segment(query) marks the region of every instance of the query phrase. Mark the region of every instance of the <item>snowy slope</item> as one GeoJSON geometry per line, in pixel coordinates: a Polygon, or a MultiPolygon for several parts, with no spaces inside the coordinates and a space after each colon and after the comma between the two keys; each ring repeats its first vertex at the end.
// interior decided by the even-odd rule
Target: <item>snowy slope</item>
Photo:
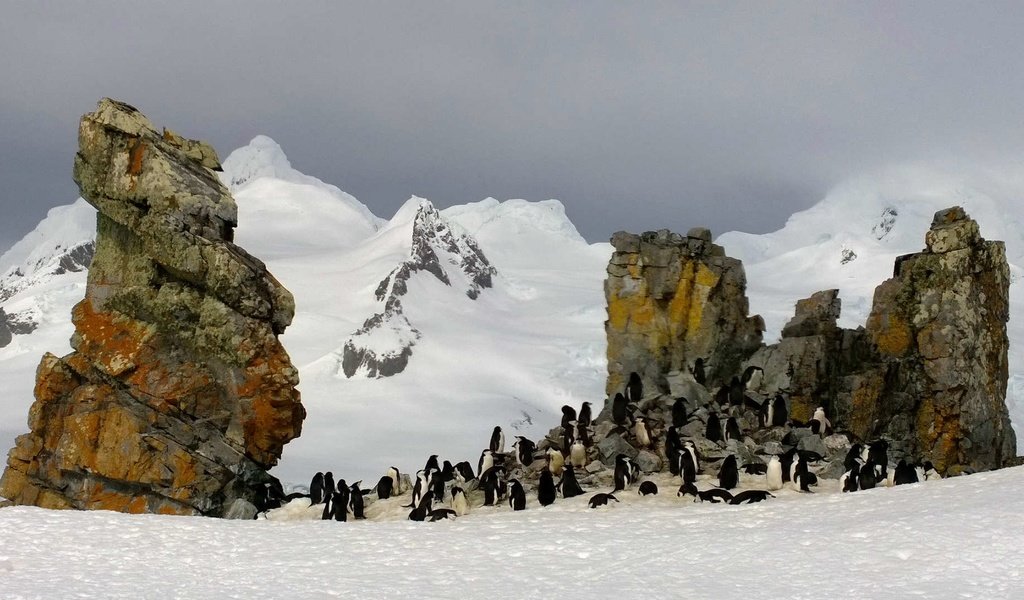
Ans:
{"type": "Polygon", "coordinates": [[[676,497],[670,488],[651,498],[623,492],[621,504],[595,510],[585,508],[589,494],[540,508],[532,495],[524,512],[512,513],[507,506],[478,508],[454,522],[241,521],[100,512],[53,511],[24,507],[0,509],[0,589],[4,598],[334,598],[632,598],[953,598],[1014,599],[1024,594],[1024,580],[1019,557],[1024,538],[1024,466],[946,480],[846,494],[781,492],[778,498],[751,505],[696,504],[676,497]]]}
{"type": "Polygon", "coordinates": [[[863,326],[870,311],[875,286],[891,276],[894,262],[899,255],[921,251],[935,211],[959,204],[978,222],[983,238],[1004,241],[1011,271],[1010,320],[1008,324],[1010,377],[1007,402],[1018,439],[1024,439],[1024,314],[1024,180],[1008,180],[992,173],[974,172],[956,175],[917,165],[851,180],[837,187],[813,208],[792,215],[782,229],[762,236],[736,232],[725,233],[716,240],[729,255],[743,260],[747,276],[751,312],[763,315],[767,328],[765,342],[772,343],[792,314],[796,301],[822,289],[839,288],[842,302],[841,326],[852,328],[863,326]]]}

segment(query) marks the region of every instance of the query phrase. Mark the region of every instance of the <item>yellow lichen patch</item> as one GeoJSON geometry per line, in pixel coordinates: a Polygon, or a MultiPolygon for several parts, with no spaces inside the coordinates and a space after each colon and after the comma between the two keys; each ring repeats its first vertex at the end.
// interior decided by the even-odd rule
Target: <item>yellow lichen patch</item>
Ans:
{"type": "Polygon", "coordinates": [[[689,316],[691,308],[691,304],[692,280],[685,278],[681,278],[678,283],[673,297],[668,306],[667,315],[670,325],[674,330],[677,335],[683,334],[690,321],[689,316]]]}
{"type": "Polygon", "coordinates": [[[73,319],[80,340],[78,350],[91,358],[94,365],[108,375],[117,376],[122,374],[136,366],[138,354],[142,351],[153,334],[152,329],[143,323],[109,312],[100,312],[93,310],[92,303],[86,300],[77,304],[73,310],[73,319]]]}
{"type": "Polygon", "coordinates": [[[711,270],[703,263],[698,263],[695,279],[696,284],[702,286],[709,288],[714,288],[718,283],[720,279],[720,275],[711,270]]]}
{"type": "Polygon", "coordinates": [[[655,311],[650,299],[640,295],[631,295],[623,297],[614,294],[609,301],[608,307],[609,323],[612,328],[619,331],[625,331],[629,325],[642,326],[650,323],[654,316],[655,311]]]}
{"type": "Polygon", "coordinates": [[[790,418],[807,423],[812,417],[817,405],[816,401],[812,398],[808,396],[798,395],[792,395],[790,398],[790,418]]]}
{"type": "Polygon", "coordinates": [[[875,409],[878,405],[883,383],[879,377],[873,377],[869,380],[861,381],[859,385],[852,390],[851,397],[852,410],[850,412],[850,430],[859,437],[866,439],[872,435],[872,428],[875,417],[875,409]]]}
{"type": "Polygon", "coordinates": [[[868,324],[868,329],[872,332],[874,342],[881,353],[897,357],[904,355],[911,347],[913,338],[909,324],[896,314],[888,313],[877,317],[873,314],[868,324]]]}

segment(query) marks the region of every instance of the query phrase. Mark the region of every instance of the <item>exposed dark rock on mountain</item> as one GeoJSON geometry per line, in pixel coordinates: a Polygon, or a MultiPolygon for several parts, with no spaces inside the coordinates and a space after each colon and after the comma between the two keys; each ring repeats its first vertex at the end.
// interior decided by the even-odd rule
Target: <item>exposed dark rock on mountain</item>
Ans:
{"type": "Polygon", "coordinates": [[[0,308],[0,348],[6,347],[12,340],[12,332],[8,323],[8,317],[2,308],[0,308]]]}
{"type": "Polygon", "coordinates": [[[376,299],[383,304],[383,310],[370,317],[344,344],[342,370],[348,378],[361,369],[371,378],[390,376],[404,371],[412,354],[412,348],[421,335],[403,314],[400,298],[408,292],[408,280],[415,274],[421,272],[429,273],[449,287],[453,285],[451,273],[458,272],[465,285],[465,294],[474,301],[483,289],[491,287],[496,270],[488,261],[476,241],[468,234],[456,232],[429,201],[422,200],[413,219],[411,256],[396,267],[380,283],[375,291],[376,299]]]}
{"type": "MultiPolygon", "coordinates": [[[[212,171],[220,166],[212,147],[165,130],[160,132],[134,107],[105,98],[95,112],[82,117],[74,175],[84,198],[98,210],[95,251],[89,271],[86,297],[73,309],[73,352],[62,358],[47,353],[38,367],[34,402],[29,415],[30,432],[19,437],[0,483],[0,494],[17,503],[51,507],[220,516],[235,499],[255,500],[256,489],[273,478],[265,471],[275,464],[285,443],[299,435],[304,412],[296,389],[297,373],[277,337],[292,320],[294,300],[259,261],[231,242],[237,210],[233,199],[212,171]]],[[[65,268],[71,268],[85,261],[84,251],[65,268]]]]}

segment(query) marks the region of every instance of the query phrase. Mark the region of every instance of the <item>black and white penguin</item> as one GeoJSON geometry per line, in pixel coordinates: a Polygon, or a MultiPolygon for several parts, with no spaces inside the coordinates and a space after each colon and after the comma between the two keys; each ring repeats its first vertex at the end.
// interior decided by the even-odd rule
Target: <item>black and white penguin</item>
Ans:
{"type": "Polygon", "coordinates": [[[695,381],[703,386],[706,384],[706,376],[705,372],[704,359],[699,356],[695,361],[694,365],[691,371],[695,381]]]}
{"type": "Polygon", "coordinates": [[[793,447],[788,450],[778,457],[781,463],[783,482],[791,482],[792,468],[794,460],[798,453],[797,448],[793,447]]]}
{"type": "Polygon", "coordinates": [[[766,463],[759,462],[757,463],[746,463],[742,466],[742,470],[746,473],[752,475],[763,475],[767,473],[768,467],[766,463]]]}
{"type": "Polygon", "coordinates": [[[700,467],[699,457],[694,444],[690,439],[683,442],[683,454],[681,460],[681,471],[683,475],[683,481],[695,482],[697,473],[699,473],[700,467]]]}
{"type": "Polygon", "coordinates": [[[619,502],[617,498],[613,494],[605,493],[598,493],[591,497],[588,503],[590,508],[593,509],[602,506],[608,505],[610,501],[619,502]]]}
{"type": "Polygon", "coordinates": [[[728,406],[742,406],[744,394],[746,387],[739,377],[733,376],[729,384],[729,393],[728,406]]]}
{"type": "Polygon", "coordinates": [[[392,466],[387,469],[385,475],[391,478],[393,482],[391,493],[394,495],[400,495],[407,491],[403,488],[403,484],[399,468],[392,466]]]}
{"type": "Polygon", "coordinates": [[[766,428],[771,427],[774,417],[773,399],[767,397],[761,404],[758,413],[760,428],[766,428]]]}
{"type": "Polygon", "coordinates": [[[728,490],[737,487],[739,481],[738,466],[736,456],[730,453],[723,461],[719,471],[719,487],[728,490]]]}
{"type": "Polygon", "coordinates": [[[473,480],[477,477],[472,468],[471,464],[467,461],[461,461],[455,464],[456,476],[456,481],[463,484],[473,480]]]}
{"type": "Polygon", "coordinates": [[[823,407],[818,406],[815,411],[811,420],[819,422],[819,431],[815,432],[824,437],[832,433],[832,426],[830,422],[827,418],[823,407]]]}
{"type": "Polygon", "coordinates": [[[669,464],[669,470],[672,475],[679,475],[681,470],[679,453],[682,448],[682,442],[675,427],[670,427],[666,430],[665,447],[665,454],[669,464]]]}
{"type": "Polygon", "coordinates": [[[429,521],[434,522],[442,520],[453,520],[458,516],[455,510],[445,508],[433,509],[429,514],[429,521]]]}
{"type": "Polygon", "coordinates": [[[541,471],[538,484],[538,501],[541,506],[547,506],[555,502],[557,494],[553,476],[549,470],[545,468],[541,471]]]}
{"type": "Polygon", "coordinates": [[[672,421],[672,427],[683,427],[688,421],[688,410],[687,406],[688,402],[685,397],[680,397],[675,399],[671,409],[672,421]]]}
{"type": "Polygon", "coordinates": [[[653,495],[657,495],[658,491],[658,488],[655,482],[647,480],[643,482],[639,485],[638,494],[644,496],[653,495]]]}
{"type": "Polygon", "coordinates": [[[761,367],[753,365],[746,367],[740,379],[745,389],[753,389],[757,388],[764,371],[761,367]]]}
{"type": "MultiPolygon", "coordinates": [[[[810,493],[809,485],[811,485],[811,474],[808,469],[808,465],[806,461],[802,459],[799,455],[794,459],[793,470],[791,476],[791,480],[801,492],[810,493]]],[[[812,482],[817,483],[816,475],[812,482]]]]}
{"type": "Polygon", "coordinates": [[[708,414],[705,432],[705,438],[713,442],[721,442],[723,438],[720,418],[716,412],[711,412],[708,414]]]}
{"type": "Polygon", "coordinates": [[[859,487],[859,476],[860,464],[859,460],[839,478],[839,483],[841,491],[845,493],[854,492],[858,491],[859,487]]]}
{"type": "Polygon", "coordinates": [[[734,497],[731,493],[723,489],[712,488],[708,490],[698,492],[695,501],[715,503],[719,503],[721,502],[728,503],[732,501],[734,497]]]}
{"type": "Polygon", "coordinates": [[[451,505],[457,516],[463,516],[469,513],[469,503],[465,492],[463,488],[455,486],[451,490],[452,500],[451,505]]]}
{"type": "Polygon", "coordinates": [[[440,472],[441,469],[439,464],[438,455],[434,454],[429,457],[423,469],[426,473],[432,470],[435,472],[440,472]]]}
{"type": "Polygon", "coordinates": [[[453,465],[449,460],[444,460],[440,474],[441,480],[446,483],[456,480],[456,471],[453,465]]]}
{"type": "Polygon", "coordinates": [[[324,494],[333,494],[336,487],[333,472],[329,471],[324,474],[324,478],[323,485],[324,494]]]}
{"type": "Polygon", "coordinates": [[[391,477],[387,475],[383,475],[377,483],[376,489],[377,495],[379,499],[390,499],[394,487],[394,483],[391,477]]]}
{"type": "Polygon", "coordinates": [[[764,490],[746,490],[735,494],[728,504],[737,505],[747,503],[754,503],[763,501],[769,498],[774,498],[775,496],[764,490]]]}
{"type": "Polygon", "coordinates": [[[365,504],[362,490],[360,488],[361,480],[349,487],[350,496],[349,499],[349,509],[352,514],[354,519],[361,520],[366,518],[364,512],[365,504]]]}
{"type": "Polygon", "coordinates": [[[788,420],[788,411],[785,400],[781,394],[777,394],[772,401],[772,414],[771,425],[778,427],[785,426],[788,420]]]}
{"type": "Polygon", "coordinates": [[[883,477],[887,474],[888,464],[888,451],[889,445],[887,441],[883,439],[879,439],[868,443],[869,450],[868,457],[868,461],[880,467],[880,473],[883,477]]]}
{"type": "Polygon", "coordinates": [[[687,495],[691,495],[696,498],[699,492],[694,483],[690,482],[684,482],[680,487],[677,492],[677,497],[683,497],[687,495]]]}
{"type": "Polygon", "coordinates": [[[317,472],[312,479],[310,486],[310,495],[311,505],[319,504],[324,501],[324,474],[321,472],[317,472]]]}
{"type": "Polygon", "coordinates": [[[652,443],[650,431],[647,421],[644,417],[638,416],[634,423],[633,432],[635,440],[639,448],[646,448],[650,447],[652,443]]]}
{"type": "Polygon", "coordinates": [[[581,440],[576,439],[570,447],[569,452],[569,464],[577,468],[582,468],[586,466],[587,462],[587,455],[586,448],[581,440]]]}
{"type": "Polygon", "coordinates": [[[561,449],[563,457],[568,456],[572,446],[576,441],[574,436],[575,426],[573,426],[568,429],[563,429],[562,434],[561,449]]]}
{"type": "Polygon", "coordinates": [[[344,522],[348,520],[349,505],[350,497],[350,491],[344,479],[340,479],[337,484],[337,491],[332,497],[333,511],[335,520],[344,522]]]}
{"type": "Polygon", "coordinates": [[[508,502],[513,511],[520,511],[526,509],[526,497],[524,488],[518,479],[512,479],[509,483],[508,502]]]}
{"type": "Polygon", "coordinates": [[[515,448],[517,460],[521,466],[525,467],[532,464],[536,450],[536,445],[534,442],[523,436],[516,436],[516,442],[513,443],[513,448],[515,448]]]}
{"type": "Polygon", "coordinates": [[[782,464],[778,456],[773,455],[770,459],[766,471],[766,481],[768,489],[772,491],[783,489],[783,469],[782,464]]]}
{"type": "Polygon", "coordinates": [[[866,456],[862,457],[863,446],[859,443],[854,443],[848,451],[844,460],[844,468],[848,471],[861,464],[861,461],[866,461],[866,456]]]}
{"type": "Polygon", "coordinates": [[[482,452],[478,462],[478,477],[495,465],[493,450],[485,449],[482,452]]]}
{"type": "Polygon", "coordinates": [[[743,439],[738,419],[732,415],[726,421],[724,440],[728,441],[731,440],[741,441],[743,439]]]}
{"type": "Polygon", "coordinates": [[[504,453],[505,441],[505,436],[500,426],[495,426],[492,432],[489,444],[489,448],[493,454],[500,454],[504,453]]]}
{"type": "Polygon", "coordinates": [[[592,435],[589,426],[584,426],[578,423],[577,422],[576,431],[577,433],[576,440],[583,444],[586,449],[593,445],[592,435]]]}
{"type": "Polygon", "coordinates": [[[426,471],[421,470],[416,473],[416,480],[413,485],[411,503],[408,507],[414,508],[418,507],[420,502],[426,493],[431,491],[431,485],[429,475],[426,471]]]}
{"type": "Polygon", "coordinates": [[[583,402],[577,416],[577,427],[589,427],[592,422],[592,407],[590,402],[583,402]]]}
{"type": "Polygon", "coordinates": [[[612,404],[612,417],[613,423],[621,427],[626,427],[628,424],[628,402],[625,396],[621,393],[617,393],[614,398],[612,404]]]}
{"type": "Polygon", "coordinates": [[[432,505],[433,499],[432,494],[429,490],[420,500],[416,507],[411,511],[408,518],[413,521],[425,521],[429,516],[432,511],[432,505]]]}
{"type": "Polygon", "coordinates": [[[561,408],[562,416],[560,425],[563,430],[573,430],[577,421],[577,414],[575,409],[568,405],[563,405],[561,408]]]}
{"type": "Polygon", "coordinates": [[[631,477],[630,460],[625,454],[619,453],[615,459],[614,480],[614,491],[624,490],[629,484],[631,477]]]}
{"type": "Polygon", "coordinates": [[[796,483],[796,475],[802,463],[803,466],[803,470],[806,471],[806,462],[802,460],[802,458],[798,452],[793,454],[791,460],[789,468],[789,475],[788,480],[791,482],[796,483]]]}
{"type": "Polygon", "coordinates": [[[858,487],[862,490],[872,489],[876,487],[877,479],[875,469],[876,465],[870,460],[862,465],[861,464],[858,474],[858,487]]]}
{"type": "Polygon", "coordinates": [[[942,479],[942,477],[934,466],[931,461],[923,461],[922,467],[924,474],[924,480],[927,481],[938,480],[942,479]]]}
{"type": "Polygon", "coordinates": [[[893,472],[891,485],[902,485],[915,483],[919,482],[917,471],[912,464],[908,464],[904,459],[901,459],[894,468],[893,472]]]}
{"type": "Polygon", "coordinates": [[[570,464],[564,467],[558,487],[562,494],[563,498],[571,498],[580,495],[584,493],[576,478],[574,467],[570,464]]]}
{"type": "Polygon", "coordinates": [[[730,398],[730,384],[722,385],[715,394],[713,400],[716,405],[722,408],[729,406],[730,398]]]}
{"type": "Polygon", "coordinates": [[[641,378],[637,372],[631,372],[625,391],[626,400],[630,403],[634,404],[638,404],[641,402],[643,395],[643,384],[641,378]]]}
{"type": "Polygon", "coordinates": [[[321,520],[333,520],[333,508],[332,501],[333,493],[324,495],[324,506],[323,510],[321,514],[321,520]]]}

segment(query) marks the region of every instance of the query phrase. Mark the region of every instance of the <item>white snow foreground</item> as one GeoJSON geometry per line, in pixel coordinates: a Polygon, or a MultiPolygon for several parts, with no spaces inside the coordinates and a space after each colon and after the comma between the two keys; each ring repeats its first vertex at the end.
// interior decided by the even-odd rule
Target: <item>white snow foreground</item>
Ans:
{"type": "Polygon", "coordinates": [[[507,505],[478,509],[457,520],[437,522],[240,521],[99,512],[53,511],[24,507],[0,509],[0,596],[6,599],[53,598],[417,598],[910,598],[1021,598],[1024,588],[1019,549],[1024,545],[1024,467],[850,494],[780,492],[778,498],[741,506],[698,504],[675,497],[675,489],[663,489],[657,497],[638,497],[634,488],[617,494],[624,502],[593,510],[586,505],[589,494],[541,508],[532,495],[524,512],[511,512],[507,505]]]}

